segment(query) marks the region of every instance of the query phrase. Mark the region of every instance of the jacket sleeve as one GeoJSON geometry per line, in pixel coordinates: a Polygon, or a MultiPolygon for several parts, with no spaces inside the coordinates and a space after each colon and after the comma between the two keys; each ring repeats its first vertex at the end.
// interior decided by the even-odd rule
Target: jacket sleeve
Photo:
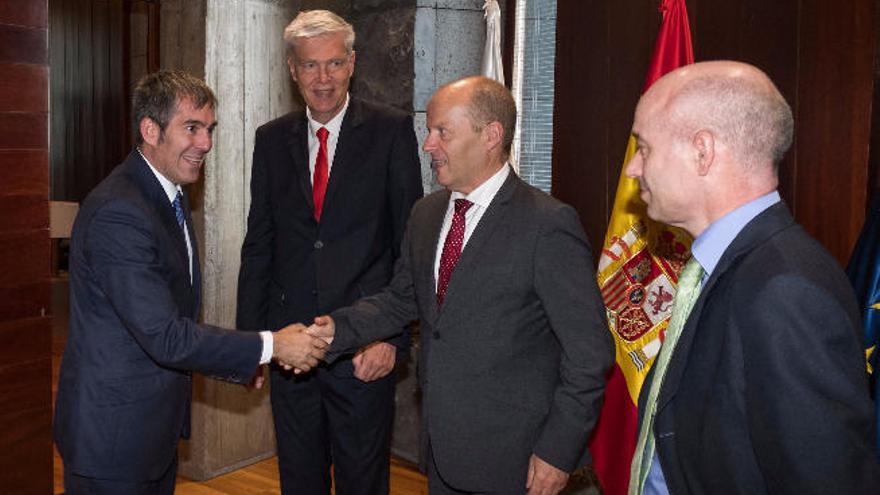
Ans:
{"type": "MultiPolygon", "coordinates": [[[[390,171],[386,188],[392,223],[393,235],[393,246],[392,251],[395,262],[401,257],[401,246],[410,212],[415,202],[423,196],[424,192],[421,179],[421,167],[418,152],[418,145],[414,131],[413,121],[411,116],[399,119],[390,153],[390,171]]],[[[401,333],[385,341],[397,347],[399,351],[407,351],[410,345],[411,336],[407,326],[401,333]]]]}
{"type": "Polygon", "coordinates": [[[546,420],[533,449],[535,455],[562,470],[570,473],[583,461],[589,462],[589,455],[586,449],[589,437],[598,418],[603,398],[606,373],[614,360],[614,345],[607,327],[603,303],[600,295],[588,242],[575,212],[570,206],[559,206],[543,223],[535,255],[535,288],[547,315],[550,325],[562,348],[559,370],[559,379],[546,420]]]}
{"type": "Polygon", "coordinates": [[[408,230],[401,247],[402,254],[395,264],[394,274],[388,286],[375,295],[360,299],[351,306],[334,311],[331,315],[336,323],[336,334],[325,359],[330,364],[343,355],[352,353],[368,343],[389,338],[400,332],[402,328],[418,318],[418,310],[412,275],[408,235],[408,230]]]}
{"type": "Polygon", "coordinates": [[[273,263],[272,252],[274,231],[271,207],[269,200],[269,181],[266,161],[264,157],[264,140],[259,129],[255,137],[251,182],[250,186],[251,202],[247,222],[247,229],[241,252],[241,260],[238,283],[236,327],[243,330],[274,330],[267,327],[268,285],[272,279],[270,271],[273,263]]]}
{"type": "Polygon", "coordinates": [[[162,366],[182,370],[192,370],[236,382],[247,382],[252,376],[259,362],[262,346],[259,335],[198,324],[189,318],[182,317],[169,284],[175,275],[165,259],[153,228],[156,224],[142,209],[129,202],[117,200],[102,205],[95,213],[88,225],[85,240],[85,254],[92,276],[112,307],[107,310],[115,313],[136,343],[156,362],[162,366]]]}

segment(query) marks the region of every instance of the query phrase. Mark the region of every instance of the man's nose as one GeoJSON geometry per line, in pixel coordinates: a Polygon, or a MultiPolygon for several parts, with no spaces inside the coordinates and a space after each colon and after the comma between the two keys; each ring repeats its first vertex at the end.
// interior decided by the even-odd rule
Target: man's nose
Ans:
{"type": "Polygon", "coordinates": [[[212,137],[211,133],[207,131],[203,131],[197,135],[195,144],[198,149],[204,152],[210,151],[212,147],[212,137]]]}

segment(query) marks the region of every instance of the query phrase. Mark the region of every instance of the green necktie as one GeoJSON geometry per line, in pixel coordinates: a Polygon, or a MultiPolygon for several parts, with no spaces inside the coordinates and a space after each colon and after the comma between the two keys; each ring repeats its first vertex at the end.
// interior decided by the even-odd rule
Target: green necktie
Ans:
{"type": "Polygon", "coordinates": [[[654,457],[655,441],[653,431],[654,418],[656,411],[657,401],[667,368],[684,325],[700,293],[703,270],[699,263],[691,256],[679,277],[672,314],[660,352],[654,364],[655,369],[651,383],[636,447],[632,461],[629,488],[629,495],[641,495],[654,457]]]}

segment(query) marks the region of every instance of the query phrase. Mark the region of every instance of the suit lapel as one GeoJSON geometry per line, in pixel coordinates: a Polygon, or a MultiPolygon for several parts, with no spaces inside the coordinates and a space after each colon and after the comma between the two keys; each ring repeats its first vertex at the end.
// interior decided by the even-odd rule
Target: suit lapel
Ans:
{"type": "MultiPolygon", "coordinates": [[[[788,209],[781,201],[765,210],[746,225],[723,254],[711,276],[706,282],[689,316],[675,349],[672,359],[669,364],[658,401],[658,411],[662,410],[675,395],[679,387],[701,318],[701,314],[707,300],[718,281],[748,253],[781,230],[791,226],[794,221],[788,209]]],[[[704,332],[712,329],[703,329],[704,332]]]]}
{"type": "Polygon", "coordinates": [[[341,126],[325,196],[322,217],[334,204],[334,198],[339,190],[346,182],[346,177],[359,166],[358,157],[366,156],[364,150],[369,145],[368,134],[362,126],[364,119],[364,113],[361,102],[355,98],[351,98],[341,126]]]}
{"type": "Polygon", "coordinates": [[[426,212],[424,220],[414,224],[414,228],[418,229],[413,241],[415,245],[413,251],[419,254],[419,259],[413,259],[413,265],[418,272],[414,275],[418,278],[415,282],[418,293],[428,295],[428,300],[425,305],[425,313],[421,316],[432,325],[436,322],[438,315],[438,308],[436,302],[436,287],[437,283],[434,271],[434,263],[436,259],[439,238],[451,194],[448,190],[444,190],[426,198],[426,201],[432,201],[431,205],[426,205],[426,212]]]}
{"type": "Polygon", "coordinates": [[[308,128],[307,119],[304,111],[300,116],[294,120],[287,135],[287,148],[291,158],[294,180],[298,189],[303,196],[310,209],[314,212],[314,205],[312,193],[311,174],[310,170],[308,146],[308,128]]]}
{"type": "Polygon", "coordinates": [[[173,240],[178,252],[188,266],[188,259],[185,238],[177,222],[176,215],[167,195],[156,177],[138,151],[133,151],[125,161],[124,166],[129,167],[129,172],[141,188],[167,233],[173,240]]]}
{"type": "MultiPolygon", "coordinates": [[[[503,221],[507,208],[520,180],[515,173],[511,171],[480,220],[463,250],[449,283],[444,302],[443,309],[454,307],[457,300],[467,293],[461,289],[475,278],[469,275],[474,273],[478,266],[478,261],[485,258],[480,254],[496,229],[503,221]]],[[[440,316],[444,313],[441,309],[440,316]]]]}

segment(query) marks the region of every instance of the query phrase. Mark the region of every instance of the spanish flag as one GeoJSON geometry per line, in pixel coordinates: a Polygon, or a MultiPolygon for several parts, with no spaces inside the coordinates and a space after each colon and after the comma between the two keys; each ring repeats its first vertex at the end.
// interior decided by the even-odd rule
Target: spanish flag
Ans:
{"type": "MultiPolygon", "coordinates": [[[[603,408],[590,444],[595,469],[606,495],[623,495],[627,493],[631,462],[637,438],[637,407],[639,392],[661,346],[671,312],[679,272],[689,255],[690,237],[684,231],[653,222],[647,217],[645,205],[639,198],[638,181],[627,177],[623,171],[636,150],[636,140],[631,136],[628,143],[615,200],[598,267],[598,280],[606,306],[609,328],[616,343],[616,362],[607,381],[603,408]]],[[[643,92],[665,74],[681,66],[693,63],[693,53],[685,0],[663,0],[660,9],[662,21],[643,92]]]]}

